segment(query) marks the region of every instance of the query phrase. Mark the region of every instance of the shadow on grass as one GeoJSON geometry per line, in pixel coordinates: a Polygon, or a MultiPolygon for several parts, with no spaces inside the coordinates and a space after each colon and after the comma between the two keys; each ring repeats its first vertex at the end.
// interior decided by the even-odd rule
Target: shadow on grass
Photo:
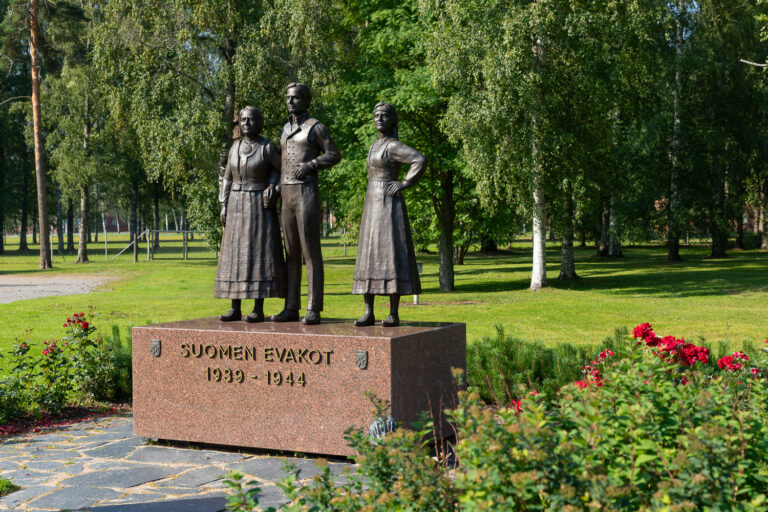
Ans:
{"type": "MultiPolygon", "coordinates": [[[[559,272],[558,255],[555,251],[548,251],[548,264],[547,269],[549,286],[554,289],[576,291],[606,290],[619,295],[643,295],[663,297],[679,297],[729,295],[768,291],[768,254],[752,251],[733,252],[729,258],[708,259],[702,250],[681,261],[668,261],[665,253],[658,251],[639,251],[624,258],[598,258],[592,250],[576,251],[576,270],[581,279],[562,281],[557,279],[559,272]]],[[[468,259],[468,265],[456,265],[456,293],[488,293],[526,289],[530,283],[528,275],[530,271],[529,255],[521,255],[517,257],[473,256],[468,259]],[[524,278],[505,280],[487,278],[499,274],[523,273],[524,278]]],[[[435,288],[427,291],[439,291],[435,288]]]]}

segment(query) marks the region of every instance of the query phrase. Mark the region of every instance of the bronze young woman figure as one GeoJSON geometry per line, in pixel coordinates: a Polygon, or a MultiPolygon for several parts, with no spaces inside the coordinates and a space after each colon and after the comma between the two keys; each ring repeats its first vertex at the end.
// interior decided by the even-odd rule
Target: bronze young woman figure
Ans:
{"type": "Polygon", "coordinates": [[[259,109],[248,105],[240,111],[239,123],[242,136],[230,149],[219,199],[221,206],[221,222],[224,228],[215,281],[214,297],[232,299],[232,306],[227,313],[219,317],[221,321],[235,321],[241,319],[241,299],[255,299],[253,312],[245,317],[246,322],[260,322],[264,320],[263,305],[264,297],[285,297],[284,261],[275,204],[280,176],[281,155],[275,144],[260,136],[264,118],[259,109]]]}
{"type": "Polygon", "coordinates": [[[366,164],[370,176],[363,209],[352,293],[364,295],[365,314],[353,323],[357,326],[367,326],[375,324],[374,309],[374,295],[386,295],[390,296],[390,314],[381,324],[386,327],[399,325],[398,307],[401,295],[421,293],[421,289],[411,232],[405,204],[401,191],[415,184],[425,172],[426,158],[420,153],[398,140],[398,120],[395,108],[387,103],[380,103],[375,106],[373,115],[378,137],[370,149],[366,164]],[[403,182],[397,181],[401,165],[411,165],[403,182]]]}

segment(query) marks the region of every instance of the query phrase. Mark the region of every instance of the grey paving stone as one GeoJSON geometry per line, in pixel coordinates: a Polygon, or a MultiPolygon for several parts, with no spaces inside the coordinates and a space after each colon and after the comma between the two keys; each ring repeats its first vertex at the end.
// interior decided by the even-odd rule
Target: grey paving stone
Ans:
{"type": "Polygon", "coordinates": [[[18,463],[10,461],[4,460],[0,460],[0,472],[5,471],[13,470],[18,468],[18,463]]]}
{"type": "MultiPolygon", "coordinates": [[[[240,463],[228,464],[229,469],[240,469],[245,473],[270,482],[278,482],[287,476],[284,466],[284,462],[290,462],[296,465],[301,471],[299,477],[302,480],[310,478],[320,473],[320,469],[316,465],[316,459],[291,458],[260,457],[249,459],[240,463]]],[[[337,474],[341,472],[343,468],[353,466],[348,464],[330,463],[331,471],[337,474]]]]}
{"type": "Polygon", "coordinates": [[[123,489],[166,478],[178,472],[178,468],[173,468],[154,466],[145,466],[135,468],[100,471],[78,475],[64,480],[59,484],[63,486],[80,488],[84,486],[93,487],[102,487],[119,488],[123,489]]]}
{"type": "Polygon", "coordinates": [[[223,496],[207,496],[207,497],[164,500],[152,503],[121,505],[109,505],[93,507],[86,512],[219,512],[225,510],[226,504],[226,498],[223,496]]]}
{"type": "Polygon", "coordinates": [[[226,472],[224,470],[214,467],[203,467],[186,472],[173,479],[158,484],[158,486],[181,487],[197,487],[221,479],[226,472]]]}
{"type": "Polygon", "coordinates": [[[122,496],[116,499],[101,503],[101,505],[111,505],[134,504],[156,502],[167,498],[165,494],[151,493],[135,493],[122,496]]]}
{"type": "Polygon", "coordinates": [[[57,434],[43,434],[28,438],[29,443],[49,443],[65,441],[69,440],[71,438],[57,434]]]}
{"type": "Polygon", "coordinates": [[[3,477],[9,480],[16,485],[26,487],[42,483],[50,479],[50,475],[47,473],[37,472],[27,469],[20,469],[15,471],[3,473],[3,477]]]}
{"type": "Polygon", "coordinates": [[[63,430],[69,435],[76,437],[80,437],[88,435],[92,430],[85,428],[78,424],[79,425],[72,425],[67,427],[63,427],[63,430]]]}
{"type": "Polygon", "coordinates": [[[88,438],[83,438],[85,439],[72,444],[77,447],[75,448],[79,451],[89,450],[106,445],[108,443],[112,442],[112,440],[107,440],[92,442],[88,442],[84,440],[88,438]]]}
{"type": "Polygon", "coordinates": [[[160,446],[145,446],[136,450],[127,460],[131,460],[145,462],[176,463],[211,464],[232,462],[243,459],[243,455],[235,453],[221,452],[210,450],[200,450],[173,448],[160,446]]]}
{"type": "Polygon", "coordinates": [[[124,469],[134,467],[139,467],[142,465],[137,463],[133,463],[121,460],[115,461],[110,461],[90,463],[88,466],[88,471],[98,471],[108,469],[124,469]]]}
{"type": "Polygon", "coordinates": [[[64,468],[62,468],[61,472],[71,474],[73,475],[82,473],[84,469],[84,465],[80,463],[78,464],[73,464],[67,465],[66,464],[64,468]]]}
{"type": "Polygon", "coordinates": [[[39,460],[30,461],[26,464],[29,469],[40,471],[48,471],[59,470],[65,467],[65,462],[61,461],[39,460]]]}
{"type": "Polygon", "coordinates": [[[10,508],[18,506],[25,502],[40,496],[56,488],[53,486],[31,486],[12,493],[0,499],[0,503],[10,508]]]}
{"type": "Polygon", "coordinates": [[[122,432],[108,431],[106,432],[89,435],[82,439],[83,442],[91,443],[94,442],[105,442],[118,440],[133,437],[132,434],[124,433],[122,432]]]}
{"type": "Polygon", "coordinates": [[[180,495],[201,494],[207,491],[203,488],[189,487],[162,487],[158,484],[155,488],[155,490],[162,493],[167,496],[180,495]]]}
{"type": "Polygon", "coordinates": [[[37,448],[25,453],[25,454],[29,460],[60,460],[58,461],[72,460],[80,457],[79,453],[73,449],[69,450],[56,450],[43,448],[37,450],[37,448]]]}
{"type": "Polygon", "coordinates": [[[285,496],[281,489],[273,485],[261,487],[261,491],[258,496],[259,503],[259,507],[263,509],[271,506],[274,507],[278,507],[289,502],[285,497],[285,496]]]}
{"type": "Polygon", "coordinates": [[[116,459],[124,458],[132,453],[139,446],[144,444],[145,440],[142,438],[129,438],[124,440],[114,442],[92,449],[83,451],[82,454],[89,457],[116,459]]]}
{"type": "Polygon", "coordinates": [[[128,420],[113,423],[113,424],[107,427],[107,431],[118,433],[124,433],[128,435],[133,435],[133,423],[132,419],[126,419],[128,420]]]}
{"type": "Polygon", "coordinates": [[[113,499],[121,494],[111,489],[88,487],[68,487],[53,492],[28,503],[29,506],[46,509],[77,509],[92,506],[101,501],[113,499]]]}

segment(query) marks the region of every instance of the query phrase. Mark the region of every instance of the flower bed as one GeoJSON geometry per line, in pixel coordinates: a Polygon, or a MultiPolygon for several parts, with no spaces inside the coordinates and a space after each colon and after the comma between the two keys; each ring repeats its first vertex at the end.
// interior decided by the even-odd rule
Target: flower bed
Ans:
{"type": "MultiPolygon", "coordinates": [[[[432,457],[424,440],[425,431],[398,431],[374,442],[361,432],[350,432],[350,442],[358,451],[358,471],[341,484],[326,470],[309,485],[299,484],[295,474],[281,484],[293,502],[285,510],[387,511],[392,510],[549,510],[553,511],[602,510],[768,510],[768,464],[764,455],[768,452],[768,386],[765,349],[749,354],[739,351],[713,362],[708,348],[669,336],[657,337],[649,323],[634,328],[634,340],[625,339],[581,368],[582,378],[562,387],[554,400],[545,399],[543,393],[532,393],[514,401],[514,406],[490,410],[475,392],[460,392],[460,405],[448,413],[456,426],[455,467],[450,474],[432,457]]],[[[230,510],[251,510],[255,499],[235,477],[230,510]]]]}
{"type": "Polygon", "coordinates": [[[52,422],[65,406],[90,404],[94,401],[115,401],[130,397],[130,364],[129,351],[114,338],[107,340],[96,334],[97,329],[87,319],[85,313],[80,312],[70,315],[63,324],[64,336],[59,339],[45,340],[38,346],[29,340],[16,343],[8,355],[11,359],[10,372],[0,380],[0,425],[8,432],[8,423],[21,418],[26,418],[22,423],[34,422],[28,415],[38,418],[47,413],[52,422]]]}

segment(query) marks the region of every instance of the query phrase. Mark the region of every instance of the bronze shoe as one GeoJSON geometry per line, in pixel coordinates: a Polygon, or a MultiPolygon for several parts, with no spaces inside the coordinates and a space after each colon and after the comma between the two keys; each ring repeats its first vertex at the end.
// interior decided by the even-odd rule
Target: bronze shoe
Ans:
{"type": "Polygon", "coordinates": [[[278,322],[299,321],[299,316],[298,311],[294,310],[289,310],[285,309],[280,313],[276,315],[271,315],[271,322],[278,322]]]}
{"type": "Polygon", "coordinates": [[[392,327],[399,326],[399,317],[394,315],[390,314],[382,321],[382,326],[385,327],[392,327]]]}
{"type": "Polygon", "coordinates": [[[354,320],[354,325],[359,327],[364,326],[371,326],[375,324],[375,318],[373,314],[366,313],[361,318],[354,320]]]}
{"type": "Polygon", "coordinates": [[[265,318],[263,312],[261,311],[255,311],[254,309],[254,311],[250,313],[245,317],[245,321],[248,323],[258,323],[263,322],[265,318]]]}
{"type": "Polygon", "coordinates": [[[237,321],[241,320],[242,317],[241,312],[242,311],[231,308],[224,314],[219,316],[220,321],[224,322],[237,321]]]}
{"type": "Polygon", "coordinates": [[[319,312],[312,310],[308,310],[304,318],[301,319],[301,323],[305,325],[314,325],[319,324],[321,320],[319,312]]]}

